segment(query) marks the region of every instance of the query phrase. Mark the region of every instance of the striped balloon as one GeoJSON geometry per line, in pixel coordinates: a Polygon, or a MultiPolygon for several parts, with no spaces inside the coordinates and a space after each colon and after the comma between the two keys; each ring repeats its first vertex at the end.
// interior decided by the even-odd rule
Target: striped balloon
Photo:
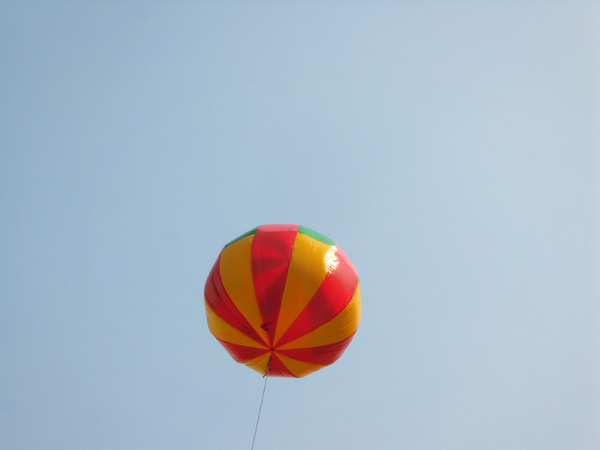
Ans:
{"type": "Polygon", "coordinates": [[[361,313],[361,300],[358,276],[353,264],[332,240],[302,225],[262,225],[242,235],[224,247],[208,277],[205,287],[205,304],[209,329],[235,360],[248,366],[263,375],[291,377],[302,377],[333,363],[339,358],[349,344],[358,327],[361,313]]]}

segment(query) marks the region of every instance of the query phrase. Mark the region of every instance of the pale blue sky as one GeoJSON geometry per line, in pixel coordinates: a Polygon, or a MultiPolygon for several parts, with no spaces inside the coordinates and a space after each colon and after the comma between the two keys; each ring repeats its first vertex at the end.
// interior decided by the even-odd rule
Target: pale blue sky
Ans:
{"type": "Polygon", "coordinates": [[[333,238],[353,260],[361,278],[364,318],[353,342],[338,363],[301,380],[270,379],[255,449],[550,450],[597,450],[600,444],[600,8],[593,2],[425,2],[177,2],[4,2],[0,7],[0,411],[0,449],[250,449],[263,381],[258,374],[234,362],[207,330],[203,302],[203,283],[223,244],[262,223],[300,223],[333,238]]]}

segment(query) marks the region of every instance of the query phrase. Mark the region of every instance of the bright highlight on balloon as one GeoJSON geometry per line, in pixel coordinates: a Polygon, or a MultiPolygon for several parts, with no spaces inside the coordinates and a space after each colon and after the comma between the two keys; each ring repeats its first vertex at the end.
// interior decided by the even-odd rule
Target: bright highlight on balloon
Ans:
{"type": "Polygon", "coordinates": [[[302,377],[333,363],[339,358],[351,341],[359,325],[361,310],[360,286],[357,272],[350,260],[332,240],[308,228],[297,225],[276,224],[260,226],[242,235],[225,246],[219,255],[205,284],[205,304],[209,329],[235,360],[248,366],[263,375],[291,377],[302,377]]]}

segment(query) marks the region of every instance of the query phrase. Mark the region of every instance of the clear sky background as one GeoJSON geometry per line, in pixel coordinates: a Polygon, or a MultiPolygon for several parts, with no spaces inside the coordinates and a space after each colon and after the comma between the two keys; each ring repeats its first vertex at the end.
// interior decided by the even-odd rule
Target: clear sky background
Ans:
{"type": "Polygon", "coordinates": [[[263,223],[300,223],[333,238],[353,260],[361,278],[364,316],[354,340],[339,362],[303,379],[269,379],[255,449],[550,450],[597,450],[600,444],[600,7],[593,1],[513,2],[31,2],[4,1],[0,7],[0,443],[1,449],[250,449],[264,379],[233,361],[207,330],[203,301],[204,281],[224,243],[263,223]]]}

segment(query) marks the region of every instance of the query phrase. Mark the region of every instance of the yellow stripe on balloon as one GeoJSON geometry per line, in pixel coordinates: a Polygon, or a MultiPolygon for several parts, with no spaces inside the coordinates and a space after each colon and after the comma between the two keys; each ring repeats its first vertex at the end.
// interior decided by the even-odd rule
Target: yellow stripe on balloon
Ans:
{"type": "Polygon", "coordinates": [[[222,282],[233,303],[245,317],[257,333],[263,338],[265,342],[269,341],[267,334],[260,326],[262,324],[262,320],[255,293],[252,274],[251,256],[252,242],[255,235],[250,235],[226,247],[221,253],[220,271],[222,282]]]}
{"type": "Polygon", "coordinates": [[[265,354],[251,360],[244,362],[245,365],[256,371],[262,375],[265,375],[267,371],[267,367],[270,357],[270,352],[267,351],[265,354]]]}
{"type": "Polygon", "coordinates": [[[236,344],[248,347],[259,348],[267,348],[249,337],[237,329],[231,326],[213,311],[205,300],[207,318],[209,329],[214,336],[224,341],[234,344],[236,344]]]}
{"type": "Polygon", "coordinates": [[[318,289],[330,268],[328,256],[334,249],[330,246],[302,233],[298,233],[295,240],[280,309],[274,341],[277,342],[303,310],[318,289]]]}
{"type": "Polygon", "coordinates": [[[279,347],[281,350],[290,349],[316,347],[338,342],[351,336],[357,329],[359,324],[361,313],[361,301],[360,286],[358,283],[354,296],[348,305],[334,318],[312,331],[294,340],[279,347]]]}
{"type": "Polygon", "coordinates": [[[310,374],[326,366],[322,365],[300,361],[283,355],[275,351],[276,355],[294,376],[298,377],[302,377],[310,374]]]}

